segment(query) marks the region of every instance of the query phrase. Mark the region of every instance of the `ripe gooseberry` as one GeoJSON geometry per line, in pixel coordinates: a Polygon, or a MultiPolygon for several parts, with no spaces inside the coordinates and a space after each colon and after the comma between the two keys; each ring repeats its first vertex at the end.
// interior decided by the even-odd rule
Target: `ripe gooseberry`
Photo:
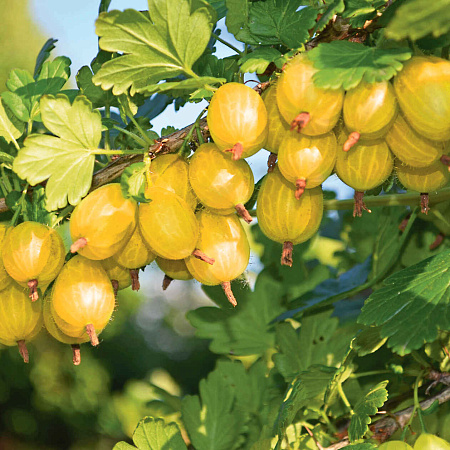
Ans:
{"type": "Polygon", "coordinates": [[[313,81],[313,76],[317,71],[305,53],[294,56],[286,66],[277,84],[277,103],[280,113],[291,126],[291,130],[297,128],[298,131],[310,136],[315,136],[327,133],[333,129],[339,119],[342,107],[344,95],[343,89],[323,89],[316,86],[313,81]]]}
{"type": "Polygon", "coordinates": [[[295,195],[298,200],[305,190],[313,188],[318,186],[327,179],[332,172],[335,164],[337,152],[337,142],[333,131],[320,136],[306,136],[295,133],[290,133],[286,135],[282,142],[278,157],[278,168],[284,177],[295,185],[296,188],[295,195]]]}
{"type": "Polygon", "coordinates": [[[116,298],[118,291],[126,288],[132,285],[132,278],[129,270],[121,266],[114,258],[115,257],[111,257],[100,261],[100,262],[108,277],[111,281],[114,292],[116,298]]]}
{"type": "Polygon", "coordinates": [[[151,187],[160,187],[166,189],[175,193],[185,200],[194,211],[198,202],[193,190],[189,182],[189,165],[182,157],[176,154],[167,154],[165,155],[161,155],[153,160],[148,171],[148,184],[147,189],[151,187]]]}
{"type": "Polygon", "coordinates": [[[139,276],[139,269],[149,264],[156,259],[156,255],[151,250],[144,240],[141,233],[139,224],[138,224],[126,245],[112,257],[118,264],[124,268],[128,269],[132,280],[132,290],[138,291],[140,289],[139,276]]]}
{"type": "Polygon", "coordinates": [[[0,292],[0,344],[8,346],[13,346],[18,345],[20,353],[25,363],[29,363],[29,354],[26,346],[26,342],[34,338],[42,328],[43,324],[42,305],[41,300],[30,302],[28,296],[28,291],[14,282],[0,292]]]}
{"type": "Polygon", "coordinates": [[[80,255],[76,255],[66,263],[55,281],[52,294],[53,316],[58,327],[67,335],[82,338],[87,332],[92,345],[98,345],[98,335],[108,323],[114,310],[115,298],[111,282],[99,261],[90,260],[80,255]]]}
{"type": "Polygon", "coordinates": [[[346,92],[343,104],[343,115],[345,126],[350,133],[343,147],[344,151],[348,151],[359,139],[370,140],[383,138],[391,127],[398,113],[398,107],[394,89],[390,82],[386,81],[375,83],[369,83],[362,80],[356,87],[346,92]]]}
{"type": "Polygon", "coordinates": [[[265,104],[268,116],[268,134],[266,143],[264,147],[267,150],[271,153],[268,160],[268,171],[272,171],[277,160],[277,155],[283,139],[290,129],[290,125],[286,121],[281,114],[278,108],[277,102],[276,85],[272,85],[262,93],[262,97],[264,104],[265,104]]]}
{"type": "Polygon", "coordinates": [[[213,260],[200,252],[196,248],[199,232],[198,223],[192,210],[186,202],[179,196],[165,189],[157,187],[147,189],[146,197],[152,200],[150,203],[140,203],[139,208],[139,224],[142,235],[144,239],[154,253],[164,258],[171,259],[183,259],[194,253],[199,258],[212,264],[213,260]]]}
{"type": "MultiPolygon", "coordinates": [[[[388,178],[392,171],[394,166],[394,159],[385,141],[384,140],[372,141],[366,141],[360,140],[348,151],[338,151],[335,167],[336,175],[346,184],[355,190],[355,203],[353,216],[361,216],[363,209],[370,212],[363,200],[364,191],[372,189],[382,184],[388,178]]],[[[338,141],[340,146],[345,142],[347,135],[343,130],[338,141]]]]}
{"type": "Polygon", "coordinates": [[[185,260],[170,260],[159,257],[157,257],[156,262],[159,268],[163,271],[165,275],[162,286],[165,291],[173,280],[182,280],[186,281],[192,279],[192,275],[187,268],[185,260]]]}
{"type": "Polygon", "coordinates": [[[250,254],[250,246],[244,229],[236,214],[224,215],[218,215],[203,209],[196,214],[199,225],[200,234],[197,245],[200,250],[215,259],[214,265],[208,265],[203,263],[192,256],[186,259],[186,265],[189,271],[196,280],[206,285],[221,285],[229,301],[234,306],[238,305],[231,290],[231,286],[230,282],[242,274],[248,265],[250,254]]]}
{"type": "Polygon", "coordinates": [[[429,204],[428,193],[436,191],[446,186],[450,180],[450,174],[446,166],[439,161],[438,161],[427,167],[417,168],[410,167],[404,164],[397,164],[396,169],[396,174],[401,184],[407,189],[420,193],[421,201],[421,212],[427,214],[429,210],[428,202],[429,204]]]}
{"type": "Polygon", "coordinates": [[[210,133],[215,143],[221,151],[231,151],[235,160],[248,157],[254,154],[264,146],[267,136],[267,112],[264,103],[259,94],[249,87],[240,83],[231,82],[223,85],[214,93],[208,108],[207,121],[210,133]]]}
{"type": "Polygon", "coordinates": [[[323,196],[321,187],[306,190],[299,200],[295,197],[295,187],[284,178],[276,166],[273,171],[265,176],[258,195],[256,208],[258,221],[261,231],[270,239],[283,245],[281,264],[291,266],[293,262],[292,255],[294,245],[304,242],[313,236],[319,228],[323,213],[323,196]]]}
{"type": "Polygon", "coordinates": [[[65,334],[60,330],[56,324],[51,311],[51,306],[52,298],[51,293],[44,298],[43,309],[43,315],[44,323],[45,327],[51,336],[63,344],[67,344],[71,345],[73,354],[73,365],[79,365],[81,361],[80,346],[81,343],[89,342],[89,336],[85,336],[80,338],[72,337],[65,334]]]}
{"type": "Polygon", "coordinates": [[[134,230],[136,225],[137,203],[132,199],[127,199],[123,197],[120,184],[114,183],[105,185],[93,191],[76,206],[71,216],[70,225],[70,232],[73,243],[71,247],[71,253],[77,252],[88,259],[97,260],[106,259],[114,254],[124,246],[134,230]]]}
{"type": "Polygon", "coordinates": [[[450,450],[450,443],[443,439],[435,435],[427,433],[422,433],[416,441],[414,445],[414,450],[450,450]]]}
{"type": "Polygon", "coordinates": [[[48,285],[59,273],[64,263],[65,255],[65,250],[63,241],[60,235],[53,229],[43,224],[29,221],[20,224],[14,228],[9,230],[5,238],[2,251],[3,261],[6,270],[13,279],[23,286],[28,286],[31,300],[36,301],[39,297],[37,289],[38,285],[42,288],[48,285]]]}
{"type": "Polygon", "coordinates": [[[412,167],[426,167],[432,164],[439,159],[443,155],[445,147],[445,142],[433,141],[422,136],[410,126],[402,114],[400,112],[385,138],[387,143],[392,152],[405,164],[412,167]]]}
{"type": "Polygon", "coordinates": [[[402,69],[394,79],[394,87],[400,107],[409,123],[416,131],[426,138],[437,141],[445,141],[450,139],[450,61],[434,56],[414,56],[405,63],[402,69]]]}
{"type": "Polygon", "coordinates": [[[201,144],[195,152],[190,161],[189,168],[189,175],[190,183],[196,195],[204,206],[212,210],[218,214],[230,214],[236,210],[241,217],[248,223],[252,222],[252,218],[246,209],[244,205],[251,197],[254,189],[254,179],[252,171],[248,163],[244,160],[234,161],[228,154],[221,152],[215,144],[211,143],[201,144]]]}

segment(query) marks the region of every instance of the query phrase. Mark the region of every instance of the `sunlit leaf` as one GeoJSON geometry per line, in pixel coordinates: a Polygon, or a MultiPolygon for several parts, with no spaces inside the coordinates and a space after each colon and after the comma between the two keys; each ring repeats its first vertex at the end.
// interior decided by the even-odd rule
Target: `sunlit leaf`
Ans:
{"type": "Polygon", "coordinates": [[[375,415],[380,407],[385,403],[388,397],[388,391],[385,389],[389,381],[383,381],[368,391],[366,395],[358,401],[354,409],[354,414],[352,415],[348,431],[349,439],[351,443],[363,438],[369,429],[368,424],[371,424],[371,416],[375,415]]]}
{"type": "Polygon", "coordinates": [[[363,80],[370,83],[388,80],[397,74],[403,67],[403,62],[409,59],[413,53],[407,48],[382,49],[374,47],[369,47],[359,43],[346,41],[334,41],[329,43],[322,43],[308,53],[309,57],[313,62],[318,71],[314,76],[314,81],[317,86],[324,88],[337,89],[341,87],[347,90],[356,86],[363,80]]]}
{"type": "Polygon", "coordinates": [[[68,202],[74,206],[87,194],[91,185],[95,156],[101,137],[101,117],[99,111],[92,111],[91,103],[83,96],[77,97],[72,106],[66,96],[62,95],[42,97],[40,106],[43,122],[47,129],[55,135],[35,134],[28,136],[14,162],[13,169],[21,178],[25,179],[32,185],[48,180],[46,185],[47,209],[52,210],[64,207],[68,202]]]}
{"type": "Polygon", "coordinates": [[[421,347],[424,343],[434,341],[438,335],[438,330],[450,331],[450,319],[448,313],[448,309],[450,301],[450,249],[398,272],[386,279],[383,287],[374,292],[365,303],[358,321],[363,324],[381,326],[381,337],[388,337],[388,346],[398,353],[403,355],[421,347]]]}
{"type": "Polygon", "coordinates": [[[120,95],[130,88],[131,95],[137,92],[150,91],[156,92],[164,88],[155,86],[162,80],[183,75],[193,77],[192,65],[203,53],[209,41],[212,28],[216,20],[215,10],[207,3],[196,0],[148,0],[149,12],[144,12],[128,9],[122,12],[115,10],[100,15],[96,22],[96,32],[100,37],[99,44],[101,49],[111,52],[119,52],[125,55],[105,62],[92,81],[106,90],[112,88],[115,95],[120,95]]]}
{"type": "Polygon", "coordinates": [[[393,18],[388,25],[386,29],[386,36],[393,39],[399,40],[408,38],[414,41],[430,34],[436,37],[440,36],[446,33],[450,30],[450,0],[436,0],[430,3],[426,0],[410,0],[402,5],[397,9],[393,18]]]}

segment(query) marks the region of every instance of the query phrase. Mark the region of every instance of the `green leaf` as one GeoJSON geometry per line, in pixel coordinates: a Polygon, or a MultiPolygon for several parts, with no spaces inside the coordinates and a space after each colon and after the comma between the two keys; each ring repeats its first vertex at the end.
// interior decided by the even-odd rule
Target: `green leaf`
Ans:
{"type": "Polygon", "coordinates": [[[360,357],[373,353],[379,349],[386,342],[387,338],[382,338],[380,335],[380,328],[372,326],[362,330],[357,335],[353,340],[351,344],[351,348],[355,350],[360,357]]]}
{"type": "Polygon", "coordinates": [[[347,90],[355,87],[363,80],[372,83],[391,79],[398,72],[403,68],[402,62],[410,59],[412,53],[410,49],[406,48],[381,49],[374,47],[368,47],[360,43],[345,41],[335,41],[328,43],[322,43],[308,53],[310,59],[314,62],[314,66],[319,70],[314,76],[314,81],[317,86],[324,88],[337,89],[342,87],[347,90]]]}
{"type": "Polygon", "coordinates": [[[305,407],[312,408],[316,407],[318,409],[323,403],[323,394],[337,369],[325,366],[312,366],[306,371],[299,374],[298,378],[292,385],[285,399],[280,408],[278,417],[275,423],[275,432],[280,436],[284,434],[284,430],[292,423],[299,410],[305,407]]]}
{"type": "MultiPolygon", "coordinates": [[[[187,91],[191,91],[210,85],[221,84],[226,82],[226,78],[204,77],[199,77],[195,78],[191,78],[184,80],[171,82],[167,82],[159,84],[149,86],[140,90],[147,95],[151,95],[157,93],[165,93],[174,96],[174,97],[181,96],[187,91]]],[[[210,90],[212,96],[213,92],[214,91],[210,90]]]]}
{"type": "Polygon", "coordinates": [[[371,20],[376,16],[377,12],[381,7],[385,7],[386,3],[384,0],[345,0],[345,9],[342,14],[342,17],[348,19],[352,27],[357,28],[362,27],[367,20],[371,20]]]}
{"type": "Polygon", "coordinates": [[[36,59],[36,62],[34,72],[34,78],[36,78],[39,74],[42,68],[43,63],[49,58],[51,52],[55,47],[54,43],[55,44],[58,40],[57,39],[49,38],[45,43],[41,49],[36,59]]]}
{"type": "Polygon", "coordinates": [[[299,8],[305,2],[297,0],[265,0],[267,1],[251,3],[249,8],[248,19],[243,26],[236,34],[236,39],[251,45],[273,45],[282,44],[289,48],[293,49],[299,47],[310,39],[309,30],[315,26],[318,10],[312,7],[307,7],[299,8]]]}
{"type": "Polygon", "coordinates": [[[388,337],[388,346],[401,355],[409,353],[413,350],[420,348],[425,342],[432,342],[438,337],[438,330],[450,331],[450,319],[447,312],[450,301],[450,249],[398,272],[386,279],[382,288],[374,292],[365,303],[358,321],[364,324],[381,326],[381,337],[388,337]]]}
{"type": "Polygon", "coordinates": [[[18,118],[25,122],[32,120],[41,121],[39,105],[39,101],[42,95],[48,94],[57,95],[67,81],[70,75],[70,68],[71,60],[66,57],[58,57],[51,61],[47,61],[43,63],[36,80],[33,79],[30,73],[24,70],[18,69],[12,70],[6,84],[10,92],[3,92],[2,97],[18,118]]]}
{"type": "Polygon", "coordinates": [[[255,72],[259,74],[264,73],[270,63],[273,62],[277,65],[277,67],[281,68],[285,61],[282,54],[277,50],[271,47],[263,47],[257,49],[253,52],[246,55],[239,60],[239,64],[241,64],[240,71],[243,73],[251,73],[255,72]]]}
{"type": "Polygon", "coordinates": [[[383,381],[368,391],[366,395],[358,401],[354,409],[354,414],[352,415],[348,431],[349,439],[351,443],[363,438],[369,429],[368,424],[371,424],[371,416],[375,415],[378,411],[378,408],[382,407],[388,397],[388,391],[385,389],[389,381],[383,381]]]}
{"type": "Polygon", "coordinates": [[[341,327],[338,332],[339,319],[335,317],[330,317],[333,310],[328,310],[301,319],[301,326],[298,333],[294,329],[290,323],[284,323],[277,325],[276,332],[276,341],[281,353],[274,354],[273,359],[278,370],[288,382],[295,378],[299,372],[305,371],[310,366],[316,364],[321,364],[334,365],[341,361],[355,332],[345,333],[341,327]]]}
{"type": "Polygon", "coordinates": [[[8,143],[17,139],[23,134],[24,128],[24,124],[17,119],[11,112],[9,108],[5,105],[2,98],[0,101],[0,134],[8,143]]]}
{"type": "Polygon", "coordinates": [[[131,95],[137,92],[165,90],[155,86],[162,80],[183,75],[193,77],[192,65],[203,53],[209,41],[212,28],[216,20],[214,9],[207,3],[200,0],[148,0],[149,13],[128,9],[122,12],[115,10],[100,15],[96,22],[96,32],[100,37],[99,44],[100,48],[107,51],[124,53],[124,55],[106,62],[94,76],[93,82],[106,90],[112,88],[115,95],[120,95],[130,88],[131,95]]]}
{"type": "MultiPolygon", "coordinates": [[[[139,450],[186,450],[187,448],[184,442],[177,424],[173,423],[166,424],[164,420],[162,419],[150,417],[146,417],[141,420],[133,434],[133,441],[139,450]]],[[[120,443],[116,444],[113,450],[129,450],[137,448],[121,441],[120,443]]]]}
{"type": "Polygon", "coordinates": [[[345,8],[344,0],[331,0],[328,4],[327,8],[322,14],[315,27],[315,32],[322,31],[333,17],[334,16],[343,12],[345,8]]]}
{"type": "Polygon", "coordinates": [[[84,96],[77,97],[72,106],[66,96],[60,94],[56,96],[44,96],[41,100],[40,105],[43,123],[49,131],[55,135],[35,134],[28,136],[24,143],[24,147],[19,152],[14,162],[13,169],[21,178],[26,179],[32,186],[48,179],[46,186],[47,208],[53,210],[64,207],[68,202],[74,206],[87,194],[91,185],[95,156],[101,137],[101,117],[99,111],[92,111],[91,104],[84,96]]]}
{"type": "Polygon", "coordinates": [[[269,326],[272,320],[282,312],[281,299],[279,294],[280,284],[274,280],[266,273],[261,273],[257,278],[254,291],[251,291],[248,287],[244,287],[241,282],[232,283],[233,290],[238,303],[237,308],[231,309],[220,287],[211,287],[203,286],[204,292],[218,304],[223,305],[221,309],[214,307],[204,307],[188,312],[187,317],[191,324],[197,329],[196,336],[212,340],[210,347],[211,351],[220,354],[249,355],[254,354],[262,354],[274,345],[275,333],[269,326]]]}
{"type": "Polygon", "coordinates": [[[150,202],[145,196],[146,170],[146,164],[143,162],[133,164],[127,167],[122,174],[120,182],[123,196],[126,198],[132,198],[139,202],[150,202]]]}
{"type": "Polygon", "coordinates": [[[219,370],[215,370],[209,374],[207,378],[200,381],[199,388],[200,396],[188,396],[183,399],[182,404],[182,418],[192,443],[196,450],[232,450],[238,447],[239,443],[239,437],[243,430],[242,417],[234,412],[235,390],[219,370]]]}
{"type": "Polygon", "coordinates": [[[248,19],[249,1],[247,0],[225,0],[226,6],[227,7],[226,24],[228,31],[236,36],[239,31],[245,24],[248,19]]]}
{"type": "Polygon", "coordinates": [[[110,106],[117,107],[118,105],[117,97],[112,94],[112,90],[103,90],[101,87],[94,85],[92,79],[94,75],[100,68],[104,62],[111,60],[112,54],[100,50],[98,54],[91,63],[91,68],[87,66],[83,66],[78,72],[76,76],[76,81],[81,93],[87,97],[92,103],[94,108],[99,108],[107,105],[110,106]]]}
{"type": "Polygon", "coordinates": [[[431,34],[435,37],[441,36],[450,30],[450,0],[436,0],[431,3],[426,0],[411,0],[397,8],[393,18],[388,25],[386,29],[386,37],[398,40],[408,38],[414,41],[431,34]]]}
{"type": "Polygon", "coordinates": [[[227,2],[224,0],[207,0],[214,8],[217,14],[217,20],[219,20],[226,16],[227,12],[227,8],[225,4],[227,2]]]}
{"type": "Polygon", "coordinates": [[[236,74],[239,68],[236,57],[230,57],[219,59],[214,55],[208,54],[204,54],[197,61],[192,69],[202,77],[208,77],[220,79],[223,83],[225,79],[227,82],[236,81],[236,74]]]}

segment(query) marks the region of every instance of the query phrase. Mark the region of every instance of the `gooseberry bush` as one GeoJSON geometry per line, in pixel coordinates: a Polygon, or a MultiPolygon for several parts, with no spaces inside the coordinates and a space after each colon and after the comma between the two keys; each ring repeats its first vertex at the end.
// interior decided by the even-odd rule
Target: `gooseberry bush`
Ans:
{"type": "Polygon", "coordinates": [[[155,261],[164,273],[163,290],[174,280],[196,279],[215,305],[190,311],[187,316],[199,339],[208,339],[210,351],[220,356],[214,370],[199,384],[198,394],[176,398],[161,390],[160,403],[137,426],[130,443],[118,442],[114,449],[199,450],[339,449],[406,448],[450,448],[450,417],[447,402],[450,398],[450,171],[450,0],[329,0],[148,0],[148,10],[109,10],[109,0],[101,0],[95,31],[99,39],[99,51],[90,64],[76,69],[76,89],[65,88],[71,69],[70,58],[51,55],[57,40],[49,39],[37,57],[34,74],[17,67],[12,70],[0,103],[1,191],[0,344],[18,347],[25,363],[34,357],[26,343],[43,332],[72,347],[74,367],[83,363],[79,345],[101,345],[98,336],[120,309],[122,288],[139,289],[139,271],[155,261]],[[150,122],[173,103],[176,108],[203,101],[205,107],[191,125],[179,130],[169,123],[159,136],[150,122]],[[338,200],[326,182],[338,179],[356,191],[353,199],[338,200]],[[252,250],[264,266],[253,281],[246,271],[252,250]],[[251,165],[266,151],[267,174],[256,180],[251,165]],[[233,54],[222,59],[217,56],[218,45],[227,45],[233,54]],[[68,222],[72,242],[67,246],[60,235],[68,222]],[[232,43],[222,37],[224,27],[236,38],[232,43]]]}

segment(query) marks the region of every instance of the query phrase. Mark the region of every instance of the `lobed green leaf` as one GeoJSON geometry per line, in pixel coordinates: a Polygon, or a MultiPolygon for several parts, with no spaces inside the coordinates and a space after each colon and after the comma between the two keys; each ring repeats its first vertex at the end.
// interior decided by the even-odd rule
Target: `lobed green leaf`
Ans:
{"type": "Polygon", "coordinates": [[[47,209],[52,210],[64,207],[68,202],[74,206],[87,194],[91,185],[95,156],[101,137],[101,117],[99,111],[92,111],[91,104],[84,96],[77,97],[72,106],[67,96],[59,94],[55,96],[43,96],[40,105],[43,123],[54,136],[43,134],[33,134],[27,137],[14,162],[13,169],[21,178],[25,179],[33,186],[46,180],[47,209]]]}
{"type": "Polygon", "coordinates": [[[334,41],[329,43],[322,43],[308,53],[309,57],[313,62],[318,71],[314,76],[314,81],[318,87],[333,89],[343,88],[347,90],[355,87],[363,80],[371,83],[389,80],[403,68],[403,61],[409,60],[412,54],[411,49],[405,48],[382,49],[374,47],[368,47],[360,43],[345,41],[334,41]]]}
{"type": "Polygon", "coordinates": [[[351,443],[363,438],[369,429],[367,425],[371,423],[371,416],[375,415],[380,407],[385,403],[388,397],[388,391],[385,389],[389,381],[383,381],[368,391],[366,395],[358,401],[354,409],[354,413],[351,418],[348,433],[349,439],[351,443]]]}
{"type": "Polygon", "coordinates": [[[0,136],[4,138],[6,141],[8,143],[17,139],[23,134],[24,128],[24,124],[20,121],[14,115],[8,107],[4,105],[3,98],[0,102],[0,136]]]}
{"type": "Polygon", "coordinates": [[[430,34],[436,38],[450,31],[450,0],[436,0],[430,3],[426,0],[410,0],[396,9],[394,16],[386,28],[386,37],[398,40],[409,38],[414,41],[424,37],[430,34]]]}
{"type": "Polygon", "coordinates": [[[379,326],[381,330],[381,337],[388,337],[388,346],[401,355],[409,353],[413,350],[420,348],[425,342],[432,342],[438,337],[438,330],[450,331],[450,319],[448,313],[450,301],[450,249],[441,253],[398,272],[386,279],[383,287],[373,293],[366,302],[358,319],[361,324],[379,326]]]}
{"type": "Polygon", "coordinates": [[[124,53],[124,55],[106,62],[93,78],[94,84],[102,86],[104,90],[113,89],[113,95],[119,95],[130,89],[131,96],[138,92],[161,92],[167,88],[157,86],[160,81],[182,75],[193,77],[192,65],[203,53],[209,41],[212,28],[216,20],[216,13],[209,3],[199,0],[148,0],[149,12],[144,12],[128,9],[122,12],[115,10],[100,15],[96,22],[96,32],[100,37],[99,44],[100,48],[107,51],[124,53]],[[177,14],[170,13],[175,10],[177,14]]]}

